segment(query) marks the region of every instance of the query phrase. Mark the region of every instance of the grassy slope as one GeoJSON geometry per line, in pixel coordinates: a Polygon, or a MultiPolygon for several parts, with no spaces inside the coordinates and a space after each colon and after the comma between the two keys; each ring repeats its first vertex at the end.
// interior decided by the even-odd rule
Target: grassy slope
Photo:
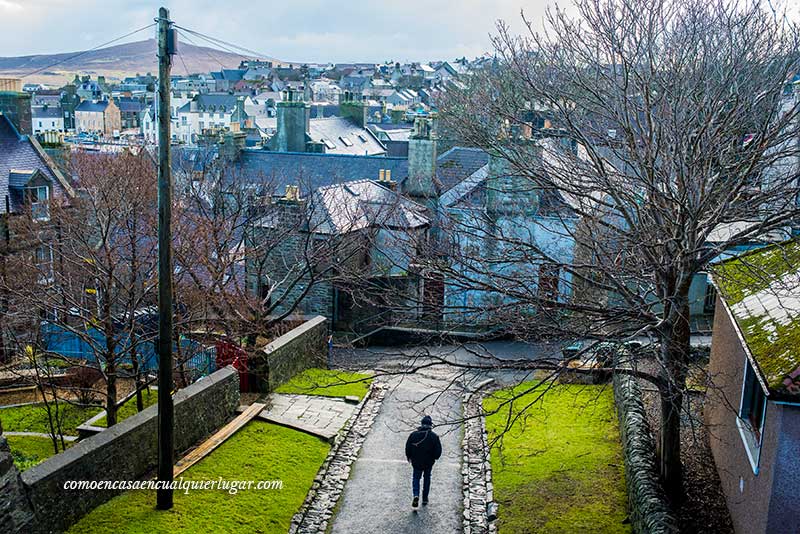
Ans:
{"type": "Polygon", "coordinates": [[[292,516],[304,500],[314,478],[328,451],[328,445],[318,439],[300,432],[258,421],[252,421],[207,457],[184,473],[184,479],[191,480],[275,480],[283,480],[283,490],[241,491],[234,495],[218,490],[197,490],[187,494],[175,491],[175,507],[169,511],[155,511],[155,491],[130,491],[97,508],[69,530],[70,534],[166,532],[173,534],[203,532],[286,533],[292,516]]]}
{"type": "MultiPolygon", "coordinates": [[[[501,534],[535,532],[558,533],[591,532],[630,532],[629,526],[622,523],[627,516],[623,464],[613,403],[613,394],[610,387],[575,385],[560,385],[547,392],[542,401],[530,408],[525,418],[520,418],[493,448],[491,457],[495,498],[500,504],[499,527],[501,534]]],[[[486,418],[490,439],[505,427],[508,407],[486,418]]],[[[494,410],[511,390],[504,390],[484,400],[486,410],[494,410]]],[[[514,414],[533,401],[538,392],[533,391],[514,402],[514,414]]],[[[532,383],[519,385],[517,391],[522,392],[532,387],[532,383]]]]}
{"type": "MultiPolygon", "coordinates": [[[[15,464],[21,472],[40,463],[55,454],[52,441],[48,438],[29,436],[5,436],[11,449],[13,459],[15,464]]],[[[71,446],[71,442],[66,442],[67,447],[71,446]]]]}
{"type": "Polygon", "coordinates": [[[354,396],[361,398],[367,393],[371,380],[370,375],[334,370],[327,370],[314,368],[305,371],[295,376],[288,382],[275,389],[275,393],[281,393],[315,395],[335,397],[354,396]]]}

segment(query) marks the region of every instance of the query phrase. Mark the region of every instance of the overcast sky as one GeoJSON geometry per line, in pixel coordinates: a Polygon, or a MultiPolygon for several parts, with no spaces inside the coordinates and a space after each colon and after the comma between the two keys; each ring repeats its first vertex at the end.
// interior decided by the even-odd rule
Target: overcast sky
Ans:
{"type": "MultiPolygon", "coordinates": [[[[152,22],[160,5],[166,5],[176,23],[282,60],[293,61],[384,61],[427,60],[477,56],[490,51],[489,36],[499,18],[505,20],[521,30],[520,9],[524,8],[526,15],[537,20],[541,19],[547,0],[307,0],[299,2],[288,0],[168,0],[156,1],[134,0],[0,0],[0,56],[11,56],[78,51],[98,45],[152,22]]],[[[139,40],[154,36],[152,29],[127,40],[139,40]]]]}

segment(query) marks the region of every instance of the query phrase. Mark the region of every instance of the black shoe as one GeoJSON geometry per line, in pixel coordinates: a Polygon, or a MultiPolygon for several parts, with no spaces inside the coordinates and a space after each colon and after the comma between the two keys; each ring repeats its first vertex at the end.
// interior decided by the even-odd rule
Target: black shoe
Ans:
{"type": "Polygon", "coordinates": [[[423,500],[422,503],[423,507],[424,506],[428,505],[428,500],[423,500]]]}
{"type": "Polygon", "coordinates": [[[412,508],[417,508],[419,504],[419,498],[418,496],[414,496],[412,502],[412,508]]]}

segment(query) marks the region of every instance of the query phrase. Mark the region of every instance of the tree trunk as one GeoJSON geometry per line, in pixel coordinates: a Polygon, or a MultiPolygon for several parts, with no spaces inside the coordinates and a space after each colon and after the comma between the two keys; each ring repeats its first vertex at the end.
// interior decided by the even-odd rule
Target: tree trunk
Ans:
{"type": "Polygon", "coordinates": [[[690,329],[688,295],[674,304],[678,312],[674,321],[663,329],[661,343],[660,358],[665,380],[660,392],[661,416],[661,431],[659,443],[660,473],[665,492],[676,509],[681,505],[683,493],[683,473],[681,459],[681,414],[690,349],[690,329]]]}
{"type": "Polygon", "coordinates": [[[117,423],[117,403],[116,364],[112,357],[108,362],[106,370],[107,374],[106,401],[106,413],[107,427],[109,428],[117,423]]]}
{"type": "Polygon", "coordinates": [[[134,377],[134,383],[136,394],[136,398],[137,412],[141,412],[144,408],[143,403],[142,392],[143,386],[141,378],[141,373],[137,348],[136,333],[134,333],[132,337],[133,339],[132,344],[131,355],[132,369],[134,377]]]}

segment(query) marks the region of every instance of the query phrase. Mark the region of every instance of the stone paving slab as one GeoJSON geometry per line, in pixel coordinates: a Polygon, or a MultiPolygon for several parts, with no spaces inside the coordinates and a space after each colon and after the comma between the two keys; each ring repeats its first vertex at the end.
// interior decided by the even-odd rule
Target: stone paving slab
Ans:
{"type": "Polygon", "coordinates": [[[356,411],[357,406],[346,402],[343,398],[290,394],[270,394],[267,402],[269,406],[259,414],[258,418],[270,422],[295,429],[318,436],[328,441],[332,441],[356,411]]]}

